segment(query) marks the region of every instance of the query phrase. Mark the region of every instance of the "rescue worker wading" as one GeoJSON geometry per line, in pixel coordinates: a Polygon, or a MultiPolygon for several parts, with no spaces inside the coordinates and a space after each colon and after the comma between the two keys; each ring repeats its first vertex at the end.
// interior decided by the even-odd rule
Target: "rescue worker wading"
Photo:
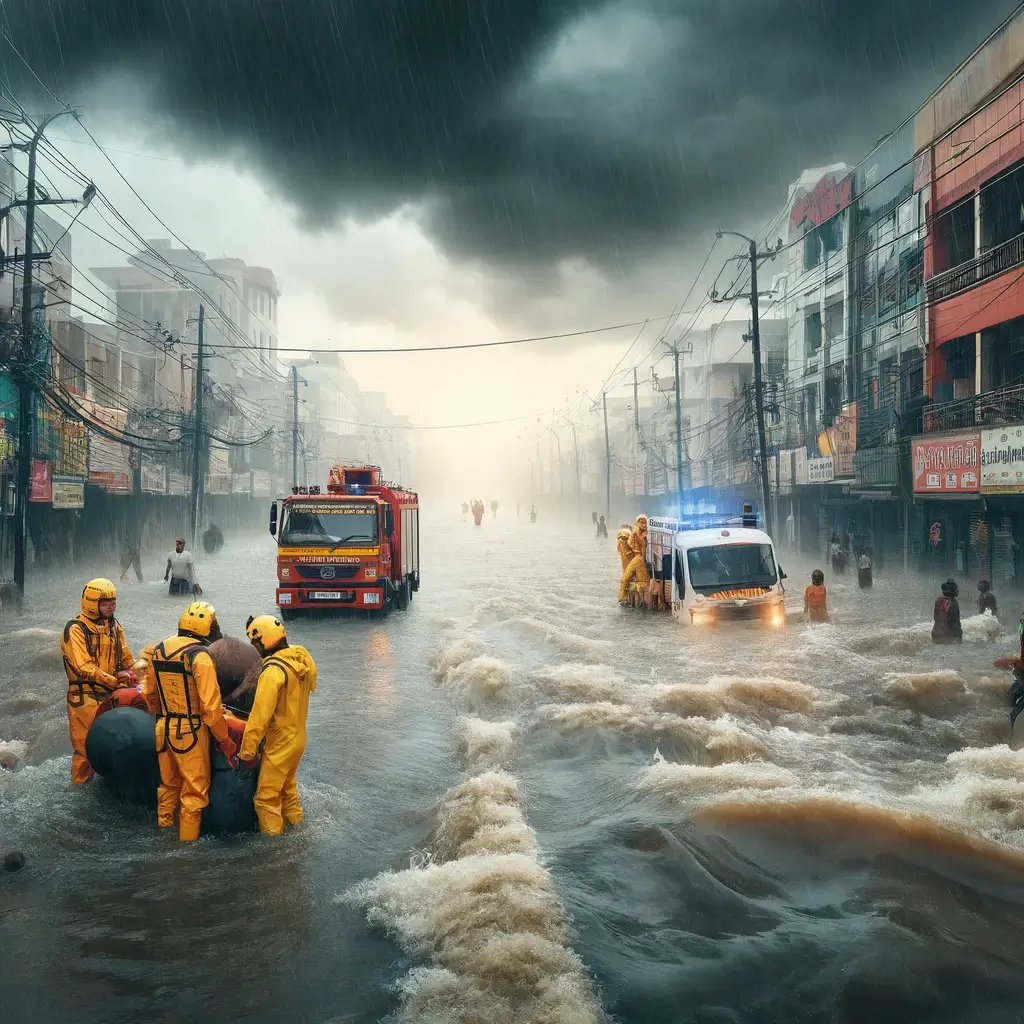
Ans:
{"type": "Polygon", "coordinates": [[[159,827],[165,828],[173,826],[175,810],[179,808],[179,839],[191,842],[199,837],[202,810],[208,805],[211,775],[210,752],[210,734],[234,768],[237,748],[228,733],[214,663],[205,647],[222,637],[213,606],[206,602],[194,601],[186,608],[179,621],[177,635],[145,648],[144,657],[147,667],[143,689],[150,709],[157,715],[156,738],[160,775],[157,804],[159,827]]]}
{"type": "Polygon", "coordinates": [[[316,666],[309,652],[300,645],[289,645],[283,624],[270,614],[248,619],[246,630],[251,643],[264,660],[252,709],[248,718],[239,753],[240,759],[249,763],[255,757],[261,742],[266,739],[254,803],[261,830],[264,834],[279,835],[283,833],[284,823],[299,824],[303,814],[296,783],[296,773],[306,745],[306,721],[310,694],[315,690],[317,678],[316,666]]]}
{"type": "Polygon", "coordinates": [[[131,669],[134,659],[127,645],[122,628],[114,617],[116,606],[116,586],[105,577],[88,581],[82,593],[81,612],[65,625],[60,645],[68,681],[67,708],[70,739],[73,748],[72,765],[72,782],[87,783],[94,775],[85,753],[86,737],[101,704],[120,686],[135,685],[137,679],[131,669]]]}

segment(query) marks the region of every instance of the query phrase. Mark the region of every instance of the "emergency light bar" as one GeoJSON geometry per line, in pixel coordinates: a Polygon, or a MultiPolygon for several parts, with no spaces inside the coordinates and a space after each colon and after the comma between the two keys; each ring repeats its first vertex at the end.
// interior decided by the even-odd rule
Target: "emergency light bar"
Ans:
{"type": "Polygon", "coordinates": [[[723,513],[701,513],[682,516],[677,519],[672,518],[650,517],[648,523],[656,528],[676,532],[733,527],[755,528],[759,527],[759,516],[751,504],[744,505],[742,515],[723,513]]]}

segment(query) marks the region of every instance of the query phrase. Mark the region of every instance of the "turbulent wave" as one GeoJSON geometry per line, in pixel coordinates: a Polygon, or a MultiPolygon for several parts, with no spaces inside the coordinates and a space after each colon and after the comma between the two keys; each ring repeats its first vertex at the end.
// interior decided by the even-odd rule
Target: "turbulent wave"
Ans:
{"type": "Polygon", "coordinates": [[[657,687],[652,696],[652,704],[656,709],[684,716],[704,716],[730,714],[740,716],[751,713],[764,720],[774,721],[783,713],[807,713],[823,701],[824,695],[816,688],[800,682],[770,677],[715,676],[703,684],[680,683],[657,687]]]}
{"type": "Polygon", "coordinates": [[[761,761],[751,761],[740,763],[728,763],[712,766],[673,763],[662,759],[645,770],[636,784],[637,791],[642,794],[670,798],[675,802],[695,803],[710,796],[747,790],[768,790],[794,786],[797,782],[796,776],[791,772],[774,764],[761,761]]]}
{"type": "Polygon", "coordinates": [[[967,694],[966,684],[960,673],[953,670],[938,669],[930,672],[888,673],[883,677],[883,685],[888,701],[895,705],[926,712],[962,702],[967,694]]]}
{"type": "Polygon", "coordinates": [[[513,624],[522,631],[541,638],[557,649],[570,656],[580,658],[587,662],[600,662],[613,647],[610,641],[593,639],[570,632],[530,616],[523,616],[512,619],[513,624]]]}
{"type": "Polygon", "coordinates": [[[462,754],[477,770],[502,764],[507,760],[513,748],[517,724],[512,720],[493,722],[470,716],[463,716],[458,719],[456,727],[456,738],[462,754]]]}
{"type": "Polygon", "coordinates": [[[513,683],[511,671],[507,665],[499,659],[483,654],[460,662],[439,676],[439,681],[442,687],[472,706],[477,707],[500,701],[509,695],[513,683]]]}
{"type": "Polygon", "coordinates": [[[891,852],[931,868],[975,880],[985,879],[1024,884],[1024,851],[947,824],[928,814],[835,795],[785,793],[774,792],[758,798],[726,799],[711,802],[696,810],[694,820],[713,830],[752,829],[773,834],[787,842],[809,843],[814,849],[830,848],[842,856],[851,853],[874,856],[891,852]]]}
{"type": "Polygon", "coordinates": [[[568,918],[554,890],[552,877],[539,861],[535,835],[522,816],[517,780],[497,771],[475,776],[447,793],[441,802],[432,862],[427,866],[382,874],[349,890],[341,899],[366,911],[369,922],[390,932],[409,953],[429,959],[431,965],[413,970],[398,985],[402,1001],[398,1019],[408,1022],[486,1024],[594,1024],[605,1019],[580,959],[569,948],[568,918]]]}
{"type": "Polygon", "coordinates": [[[27,742],[20,740],[6,740],[0,739],[0,767],[12,773],[24,758],[28,747],[27,742]]]}
{"type": "Polygon", "coordinates": [[[624,703],[628,700],[629,689],[623,676],[606,664],[572,663],[547,667],[535,673],[534,680],[539,689],[552,698],[564,698],[574,701],[606,701],[612,703],[624,703]]]}
{"type": "Polygon", "coordinates": [[[544,724],[565,734],[583,730],[609,730],[624,735],[656,741],[668,737],[681,746],[694,761],[709,761],[716,763],[766,757],[766,751],[760,742],[733,722],[726,719],[711,720],[699,717],[684,718],[677,715],[604,702],[546,705],[537,710],[538,718],[544,724]]]}

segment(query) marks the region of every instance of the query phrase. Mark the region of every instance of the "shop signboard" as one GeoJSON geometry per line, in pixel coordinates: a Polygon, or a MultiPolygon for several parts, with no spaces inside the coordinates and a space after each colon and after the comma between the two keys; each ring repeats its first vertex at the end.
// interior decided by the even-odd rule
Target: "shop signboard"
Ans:
{"type": "Polygon", "coordinates": [[[981,433],[981,492],[986,493],[1024,493],[1024,424],[1015,426],[984,429],[981,433]]]}
{"type": "Polygon", "coordinates": [[[802,447],[795,450],[794,463],[794,486],[801,486],[809,484],[808,473],[808,464],[807,451],[806,447],[802,447]]]}
{"type": "Polygon", "coordinates": [[[834,461],[831,456],[810,458],[806,459],[807,473],[807,483],[812,484],[823,484],[832,482],[835,478],[834,461]]]}
{"type": "Polygon", "coordinates": [[[167,474],[167,495],[181,496],[187,494],[190,489],[190,478],[185,476],[180,470],[168,469],[167,474]]]}
{"type": "Polygon", "coordinates": [[[251,481],[249,472],[243,473],[233,473],[231,480],[231,494],[238,495],[251,496],[251,481]]]}
{"type": "Polygon", "coordinates": [[[792,450],[788,450],[779,452],[779,488],[780,494],[788,494],[792,493],[793,477],[792,471],[794,454],[792,450]]]}
{"type": "Polygon", "coordinates": [[[36,459],[31,462],[31,486],[29,500],[33,502],[52,503],[52,470],[51,463],[47,460],[36,459]]]}
{"type": "Polygon", "coordinates": [[[143,454],[141,466],[141,489],[145,493],[165,495],[167,489],[166,482],[166,467],[143,454]]]}
{"type": "MultiPolygon", "coordinates": [[[[91,431],[88,449],[88,483],[115,493],[132,493],[132,475],[129,446],[111,439],[96,431],[91,431]]],[[[113,434],[124,433],[128,416],[123,410],[111,409],[85,399],[78,399],[79,403],[89,418],[113,434]]]]}
{"type": "Polygon", "coordinates": [[[12,423],[0,417],[0,474],[7,475],[15,473],[16,453],[15,437],[12,423]]]}
{"type": "Polygon", "coordinates": [[[207,474],[205,480],[205,492],[209,495],[229,495],[231,491],[232,478],[230,474],[217,474],[215,475],[207,474]]]}
{"type": "Polygon", "coordinates": [[[84,483],[71,480],[54,478],[52,482],[52,507],[58,509],[84,509],[84,483]]]}
{"type": "Polygon", "coordinates": [[[981,475],[981,431],[970,431],[954,434],[921,436],[913,439],[911,444],[913,487],[914,494],[979,494],[981,475]]]}
{"type": "Polygon", "coordinates": [[[252,473],[252,493],[254,497],[271,497],[273,492],[273,484],[272,475],[269,471],[261,470],[254,470],[252,473]]]}

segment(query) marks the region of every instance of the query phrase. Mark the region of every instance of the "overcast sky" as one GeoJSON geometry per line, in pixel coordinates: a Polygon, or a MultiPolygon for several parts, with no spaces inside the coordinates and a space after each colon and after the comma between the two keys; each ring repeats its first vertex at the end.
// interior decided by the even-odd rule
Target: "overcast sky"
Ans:
{"type": "MultiPolygon", "coordinates": [[[[0,26],[48,88],[74,103],[125,175],[159,215],[197,250],[271,267],[280,281],[281,345],[337,346],[443,344],[567,331],[666,315],[684,298],[717,226],[756,232],[785,202],[787,186],[804,167],[859,159],[884,132],[898,124],[1015,5],[1007,0],[864,0],[857,4],[811,0],[620,0],[345,0],[0,0],[0,26]]],[[[424,424],[488,420],[550,410],[597,388],[638,332],[635,328],[582,339],[477,353],[352,357],[347,361],[364,387],[387,391],[393,408],[424,424]]],[[[58,147],[147,237],[166,235],[69,118],[49,131],[58,147]]],[[[5,41],[0,41],[1,79],[34,115],[54,106],[5,41]]],[[[481,481],[513,428],[456,436],[481,481]]],[[[87,232],[75,229],[75,263],[80,267],[124,259],[87,232]]],[[[624,365],[628,368],[654,345],[665,323],[651,323],[624,365]]],[[[710,272],[733,250],[718,248],[710,272]]]]}

